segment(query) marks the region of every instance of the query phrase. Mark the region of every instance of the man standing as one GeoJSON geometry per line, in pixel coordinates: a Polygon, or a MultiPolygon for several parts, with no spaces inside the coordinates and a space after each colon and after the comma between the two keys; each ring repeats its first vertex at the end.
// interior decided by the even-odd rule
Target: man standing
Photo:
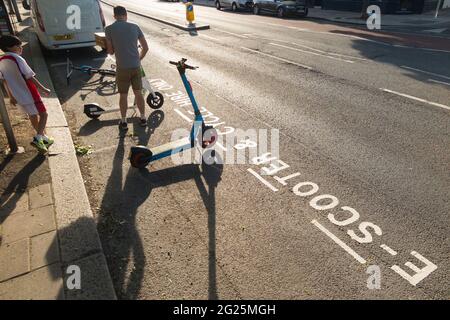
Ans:
{"type": "Polygon", "coordinates": [[[120,97],[120,102],[121,120],[118,127],[122,130],[128,130],[126,116],[128,105],[128,93],[131,84],[136,99],[136,103],[140,113],[140,126],[147,126],[147,121],[145,117],[145,103],[142,91],[141,61],[148,52],[148,45],[143,33],[138,25],[133,23],[127,22],[127,9],[121,6],[116,6],[114,9],[114,17],[116,21],[105,29],[105,33],[107,45],[107,52],[112,55],[115,54],[117,66],[116,82],[120,97]],[[139,42],[142,48],[139,53],[138,43],[139,42]]]}

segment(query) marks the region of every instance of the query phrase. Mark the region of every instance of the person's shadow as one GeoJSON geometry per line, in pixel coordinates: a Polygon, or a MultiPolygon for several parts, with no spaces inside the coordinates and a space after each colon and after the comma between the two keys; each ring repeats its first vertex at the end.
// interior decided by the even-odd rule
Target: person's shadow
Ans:
{"type": "MultiPolygon", "coordinates": [[[[215,189],[220,180],[223,169],[223,165],[206,165],[186,164],[153,172],[146,169],[137,169],[130,167],[125,177],[123,175],[123,163],[125,152],[123,137],[121,138],[113,160],[111,175],[108,181],[100,208],[97,226],[118,299],[138,299],[145,271],[146,259],[142,241],[136,226],[136,216],[140,207],[149,197],[153,189],[166,186],[188,180],[194,179],[208,213],[209,243],[209,299],[217,299],[216,278],[215,229],[216,210],[215,205],[215,189]],[[202,176],[206,182],[206,186],[203,182],[202,176]]],[[[146,145],[154,129],[150,125],[148,131],[138,139],[139,144],[146,145]]]]}
{"type": "MultiPolygon", "coordinates": [[[[46,158],[41,155],[37,155],[26,164],[13,178],[0,196],[0,226],[16,207],[17,203],[21,197],[26,191],[28,187],[28,182],[32,174],[42,165],[46,158]]],[[[0,165],[0,172],[13,160],[14,156],[7,156],[0,165]]]]}

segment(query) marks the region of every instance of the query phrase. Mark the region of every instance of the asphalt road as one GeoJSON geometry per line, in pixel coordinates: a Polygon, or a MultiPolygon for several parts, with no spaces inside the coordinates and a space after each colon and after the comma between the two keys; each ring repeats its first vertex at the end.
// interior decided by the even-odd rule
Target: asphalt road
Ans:
{"type": "MultiPolygon", "coordinates": [[[[96,102],[108,109],[118,105],[112,82],[100,84],[97,78],[75,73],[71,87],[65,85],[64,55],[49,58],[48,65],[77,143],[92,146],[94,152],[80,162],[118,298],[128,299],[450,299],[449,261],[450,163],[450,53],[444,40],[383,35],[383,43],[360,31],[316,22],[220,12],[208,7],[196,7],[198,19],[211,24],[211,30],[191,34],[131,14],[130,19],[141,26],[149,41],[150,52],[143,65],[153,85],[167,97],[164,107],[149,116],[150,128],[142,129],[131,119],[129,134],[121,137],[117,125],[118,114],[103,115],[99,121],[89,120],[83,113],[83,103],[96,102]],[[183,57],[200,69],[187,72],[196,97],[208,122],[214,123],[223,135],[215,153],[225,161],[224,165],[175,164],[171,158],[156,162],[144,170],[131,169],[127,157],[130,147],[137,144],[154,146],[169,142],[175,129],[190,129],[190,106],[179,96],[184,90],[176,69],[167,62],[183,57]],[[251,129],[260,132],[260,137],[250,137],[259,147],[247,149],[244,164],[227,164],[243,137],[232,142],[232,134],[251,129]],[[273,150],[276,158],[270,163],[251,160],[273,150]],[[368,287],[378,266],[381,276],[379,289],[368,287]]],[[[70,55],[75,63],[109,66],[113,61],[94,49],[74,50],[70,55]]],[[[161,9],[184,10],[181,4],[132,0],[125,3],[128,7],[143,5],[140,11],[163,15],[161,9]]],[[[112,22],[111,8],[104,6],[107,21],[112,22]]]]}

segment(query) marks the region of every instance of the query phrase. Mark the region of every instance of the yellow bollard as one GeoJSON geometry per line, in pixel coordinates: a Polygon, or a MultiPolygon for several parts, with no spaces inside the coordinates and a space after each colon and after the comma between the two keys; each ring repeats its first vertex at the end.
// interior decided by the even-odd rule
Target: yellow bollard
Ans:
{"type": "Polygon", "coordinates": [[[194,3],[188,2],[184,5],[186,5],[186,19],[189,23],[189,25],[192,25],[195,19],[193,4],[194,3]]]}

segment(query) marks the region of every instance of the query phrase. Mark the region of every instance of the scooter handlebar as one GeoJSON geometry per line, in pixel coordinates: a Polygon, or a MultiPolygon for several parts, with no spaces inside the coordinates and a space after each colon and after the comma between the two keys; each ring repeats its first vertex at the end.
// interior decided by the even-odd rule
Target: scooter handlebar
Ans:
{"type": "Polygon", "coordinates": [[[187,60],[183,58],[183,59],[177,62],[173,61],[168,61],[171,63],[169,64],[176,65],[177,67],[181,67],[187,69],[195,70],[199,67],[196,67],[188,65],[185,63],[187,60]]]}

